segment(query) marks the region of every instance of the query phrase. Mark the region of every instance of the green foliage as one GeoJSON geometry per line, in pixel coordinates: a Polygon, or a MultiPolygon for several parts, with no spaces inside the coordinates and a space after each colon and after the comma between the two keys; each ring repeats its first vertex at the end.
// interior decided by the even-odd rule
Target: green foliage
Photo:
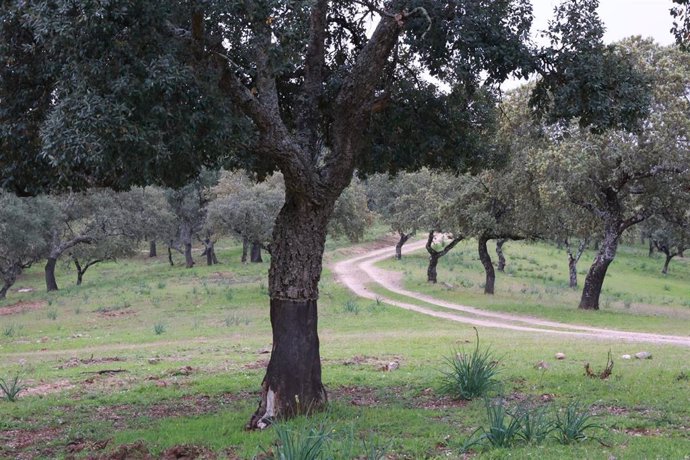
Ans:
{"type": "Polygon", "coordinates": [[[275,452],[268,457],[277,460],[315,460],[320,459],[329,439],[329,429],[323,426],[316,427],[307,425],[297,427],[286,423],[277,423],[273,425],[275,433],[278,439],[278,444],[274,447],[275,452]]]}
{"type": "Polygon", "coordinates": [[[57,319],[58,315],[57,309],[53,308],[49,310],[48,309],[47,316],[48,318],[54,321],[57,319]]]}
{"type": "Polygon", "coordinates": [[[596,429],[602,428],[601,425],[594,423],[593,416],[587,408],[583,408],[581,402],[577,400],[571,402],[561,411],[556,414],[556,419],[554,424],[556,437],[561,444],[570,444],[588,439],[587,432],[596,429]]]}
{"type": "Polygon", "coordinates": [[[480,349],[478,332],[475,328],[476,336],[476,346],[473,351],[467,353],[463,351],[455,351],[452,356],[446,358],[446,363],[450,369],[444,371],[444,382],[441,388],[443,392],[459,399],[469,400],[487,395],[491,391],[496,389],[500,383],[496,380],[498,362],[494,355],[489,348],[480,349]]]}
{"type": "Polygon", "coordinates": [[[160,335],[167,331],[167,327],[164,323],[160,322],[157,322],[159,323],[154,324],[154,328],[153,328],[156,335],[160,335]]]}
{"type": "Polygon", "coordinates": [[[526,405],[515,409],[514,416],[518,421],[520,425],[518,436],[524,442],[537,445],[545,441],[549,434],[556,429],[554,421],[549,418],[547,414],[547,409],[544,405],[531,408],[526,405]]]}
{"type": "Polygon", "coordinates": [[[12,377],[7,380],[0,378],[0,391],[2,391],[2,394],[5,399],[10,402],[15,402],[19,393],[25,389],[20,375],[17,373],[12,377]]]}
{"type": "Polygon", "coordinates": [[[345,303],[343,307],[343,311],[347,313],[358,314],[359,312],[359,306],[357,302],[354,300],[350,299],[345,302],[345,303]]]}

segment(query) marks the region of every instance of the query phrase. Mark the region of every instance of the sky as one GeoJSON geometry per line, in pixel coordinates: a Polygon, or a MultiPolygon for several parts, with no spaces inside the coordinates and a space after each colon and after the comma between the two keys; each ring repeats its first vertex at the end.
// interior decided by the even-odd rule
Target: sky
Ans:
{"type": "MultiPolygon", "coordinates": [[[[673,43],[673,37],[670,31],[672,24],[672,18],[669,11],[673,4],[671,0],[600,0],[600,5],[598,11],[599,15],[606,27],[605,42],[610,43],[632,35],[640,35],[644,37],[653,37],[659,44],[666,45],[673,43]]],[[[535,19],[532,30],[542,30],[546,28],[555,6],[561,2],[557,0],[532,0],[535,19]]]]}

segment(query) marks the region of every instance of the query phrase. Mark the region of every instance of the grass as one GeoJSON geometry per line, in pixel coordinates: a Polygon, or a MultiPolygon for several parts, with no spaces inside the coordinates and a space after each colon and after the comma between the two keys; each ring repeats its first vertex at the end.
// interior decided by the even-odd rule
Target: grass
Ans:
{"type": "MultiPolygon", "coordinates": [[[[24,305],[13,314],[0,317],[0,332],[14,328],[13,334],[0,334],[0,376],[12,375],[20,369],[25,390],[13,405],[0,400],[0,458],[68,456],[67,445],[84,447],[76,456],[100,455],[141,440],[154,456],[181,444],[200,446],[222,457],[253,458],[266,450],[275,453],[280,441],[276,429],[248,433],[242,429],[256,407],[272,339],[266,293],[268,264],[240,264],[241,248],[229,240],[217,243],[220,265],[206,267],[200,257],[195,268],[169,267],[165,256],[153,259],[144,256],[96,265],[78,288],[71,273],[57,272],[60,291],[44,293],[40,269],[29,269],[17,285],[35,290],[20,294],[13,290],[0,306],[24,305]],[[36,440],[18,448],[11,440],[23,433],[36,440]],[[170,326],[166,333],[156,336],[151,326],[164,322],[170,326]],[[46,315],[52,308],[58,313],[55,321],[46,315]],[[96,446],[110,439],[103,451],[96,446]]],[[[372,300],[354,298],[325,270],[320,284],[319,323],[323,377],[331,401],[327,412],[314,418],[287,422],[293,432],[327,427],[330,433],[322,451],[333,458],[460,458],[464,441],[480,427],[487,427],[487,409],[482,398],[457,402],[437,390],[443,385],[442,369],[447,350],[476,350],[475,331],[470,327],[412,313],[372,300]],[[401,368],[388,373],[381,368],[391,361],[399,361],[401,368]],[[347,309],[348,301],[357,306],[357,315],[347,309]]],[[[563,446],[551,432],[541,443],[517,437],[511,448],[473,448],[479,458],[683,458],[690,450],[690,405],[682,403],[690,392],[687,348],[532,335],[526,332],[480,328],[482,350],[489,347],[500,359],[500,382],[508,410],[522,421],[520,432],[527,431],[516,407],[545,407],[545,419],[553,421],[558,406],[564,423],[570,401],[577,400],[606,432],[606,446],[590,438],[598,431],[585,429],[586,440],[563,446]],[[605,381],[585,377],[583,364],[605,362],[609,348],[613,357],[644,350],[654,353],[654,360],[616,360],[616,373],[605,381]],[[549,369],[535,370],[534,364],[544,360],[549,369]],[[565,352],[567,360],[554,360],[555,352],[565,352]]],[[[657,287],[654,260],[639,257],[634,247],[621,260],[630,270],[616,275],[618,260],[612,267],[612,281],[605,295],[611,298],[611,310],[584,315],[591,321],[623,326],[658,315],[688,310],[678,286],[690,278],[680,262],[657,287]],[[650,286],[647,294],[626,290],[626,274],[633,273],[650,286]],[[628,297],[632,302],[628,315],[622,301],[628,297]]],[[[553,281],[529,277],[499,278],[497,299],[510,283],[510,296],[478,305],[491,309],[511,308],[517,311],[580,321],[555,272],[553,281]]],[[[430,288],[423,281],[424,260],[413,255],[391,265],[409,271],[407,282],[439,295],[482,299],[480,273],[455,261],[452,276],[471,281],[472,287],[462,287],[457,279],[449,279],[454,289],[430,288]],[[418,265],[422,267],[421,283],[415,279],[418,265]]],[[[524,247],[507,243],[508,268],[548,279],[551,264],[560,267],[559,252],[546,246],[524,247]]],[[[649,326],[663,332],[679,331],[684,322],[681,312],[676,323],[661,315],[649,326]]],[[[327,261],[346,257],[346,243],[329,241],[327,261]]],[[[532,439],[538,439],[537,413],[531,410],[532,439]]],[[[439,268],[440,281],[449,276],[443,259],[439,268]]],[[[504,416],[505,427],[513,415],[504,416]]]]}
{"type": "Polygon", "coordinates": [[[476,337],[476,346],[472,352],[454,351],[451,357],[447,357],[446,361],[448,369],[444,371],[444,380],[441,391],[455,398],[467,400],[485,396],[491,391],[497,388],[499,382],[496,378],[498,361],[489,349],[480,350],[478,332],[475,327],[476,337]]]}
{"type": "Polygon", "coordinates": [[[474,241],[463,241],[444,258],[439,266],[439,284],[434,285],[424,282],[428,259],[424,250],[404,256],[401,261],[389,259],[379,263],[379,267],[402,272],[405,289],[419,292],[441,299],[494,311],[523,314],[552,320],[636,331],[644,331],[683,335],[690,329],[690,310],[688,306],[690,295],[690,259],[678,259],[667,277],[660,274],[661,259],[647,257],[647,248],[641,245],[622,246],[615,260],[609,268],[601,297],[600,312],[584,312],[577,309],[584,278],[595,253],[589,251],[584,254],[578,266],[579,289],[568,288],[568,268],[565,252],[545,244],[508,242],[504,247],[508,265],[505,273],[497,272],[496,295],[488,296],[483,294],[484,272],[477,255],[474,241]]]}

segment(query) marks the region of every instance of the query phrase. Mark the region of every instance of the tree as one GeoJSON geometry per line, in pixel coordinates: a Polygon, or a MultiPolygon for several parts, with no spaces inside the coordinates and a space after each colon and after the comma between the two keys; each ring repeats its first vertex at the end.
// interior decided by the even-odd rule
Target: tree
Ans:
{"type": "Polygon", "coordinates": [[[399,261],[402,257],[402,247],[420,228],[424,228],[423,219],[425,209],[424,200],[425,192],[430,185],[431,175],[426,169],[415,173],[401,172],[394,176],[382,174],[373,175],[367,179],[367,189],[368,199],[371,204],[371,209],[378,213],[391,226],[391,230],[398,235],[398,241],[395,248],[395,256],[399,261]]]}
{"type": "Polygon", "coordinates": [[[682,256],[684,252],[690,245],[690,214],[686,205],[681,207],[665,208],[661,215],[655,215],[647,221],[645,226],[649,229],[651,244],[660,252],[665,256],[664,264],[662,270],[662,274],[666,275],[668,273],[669,265],[673,258],[677,256],[682,256]]]}
{"type": "MultiPolygon", "coordinates": [[[[249,427],[266,427],[275,416],[289,416],[321,407],[327,398],[322,384],[317,329],[317,298],[327,224],[336,201],[357,168],[362,173],[429,166],[465,170],[490,158],[481,142],[483,115],[491,105],[480,87],[500,82],[513,72],[524,77],[538,65],[527,43],[532,10],[528,0],[472,1],[407,1],[329,2],[325,0],[220,2],[70,2],[60,0],[48,3],[18,2],[3,10],[2,33],[13,38],[22,36],[30,46],[10,47],[15,62],[28,65],[17,78],[22,84],[45,75],[50,84],[37,118],[20,139],[38,139],[25,153],[14,147],[0,163],[6,186],[22,191],[70,186],[105,185],[116,187],[150,183],[184,184],[204,166],[225,160],[248,168],[262,177],[278,168],[285,177],[286,199],[274,226],[269,286],[274,349],[262,385],[262,401],[249,427]],[[416,77],[425,71],[455,88],[446,96],[416,77]],[[40,167],[19,160],[28,157],[57,168],[57,174],[27,182],[40,167]],[[409,115],[415,127],[430,127],[421,142],[396,129],[411,125],[404,118],[409,115]],[[46,66],[37,77],[25,70],[34,64],[46,66]],[[366,35],[370,15],[378,19],[372,34],[366,35]]],[[[26,99],[26,89],[14,93],[2,87],[1,100],[26,99]]],[[[1,119],[13,122],[27,112],[18,105],[1,119]]],[[[551,86],[538,96],[547,97],[558,88],[551,86]]],[[[585,1],[569,0],[575,10],[585,1]]],[[[587,28],[597,21],[582,21],[587,28]]]]}
{"type": "Polygon", "coordinates": [[[686,95],[686,81],[679,75],[687,75],[690,70],[690,58],[673,47],[662,48],[652,42],[632,38],[619,44],[620,52],[632,56],[654,79],[650,89],[652,111],[637,132],[614,130],[599,134],[588,132],[575,128],[554,132],[556,146],[543,152],[547,157],[538,158],[546,181],[555,181],[558,187],[562,187],[570,201],[588,212],[598,220],[602,239],[596,256],[586,278],[579,307],[583,309],[598,309],[600,295],[607,269],[614,259],[620,238],[626,230],[650,217],[654,213],[687,192],[688,159],[687,155],[690,126],[687,116],[690,107],[686,95]]]}
{"type": "Polygon", "coordinates": [[[0,290],[0,299],[4,299],[9,290],[23,270],[28,268],[34,263],[44,258],[49,247],[50,235],[46,230],[54,220],[56,211],[51,202],[43,197],[27,198],[19,198],[12,194],[5,192],[0,192],[0,274],[3,284],[0,290]]]}
{"type": "Polygon", "coordinates": [[[345,236],[350,242],[357,243],[364,235],[365,230],[373,223],[373,216],[368,206],[365,186],[359,179],[354,178],[352,183],[346,187],[334,205],[333,213],[329,222],[328,234],[335,237],[345,236]]]}
{"type": "Polygon", "coordinates": [[[246,261],[247,251],[250,251],[250,261],[256,263],[262,262],[261,249],[270,247],[272,230],[275,220],[284,202],[285,196],[282,174],[277,173],[258,183],[250,181],[246,174],[235,173],[231,174],[225,173],[214,190],[217,198],[210,202],[207,208],[206,226],[216,233],[221,234],[230,234],[239,238],[243,243],[243,251],[242,262],[246,261]]]}
{"type": "Polygon", "coordinates": [[[682,48],[687,50],[687,48],[690,43],[690,0],[674,0],[672,1],[679,6],[674,6],[671,10],[671,14],[674,19],[673,27],[671,31],[675,35],[677,44],[681,46],[682,48]]]}
{"type": "MultiPolygon", "coordinates": [[[[206,207],[211,198],[209,194],[212,187],[217,183],[218,175],[211,171],[203,171],[196,179],[183,187],[176,189],[167,189],[166,195],[171,210],[177,220],[177,241],[183,246],[181,251],[185,257],[186,268],[192,268],[194,264],[192,253],[192,242],[204,226],[206,207]]],[[[174,247],[177,243],[171,242],[170,247],[174,247]]]]}

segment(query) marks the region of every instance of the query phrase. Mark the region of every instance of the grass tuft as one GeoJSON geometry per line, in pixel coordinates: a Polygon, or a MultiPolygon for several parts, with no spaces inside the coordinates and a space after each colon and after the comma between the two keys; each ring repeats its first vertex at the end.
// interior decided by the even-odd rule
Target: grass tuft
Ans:
{"type": "Polygon", "coordinates": [[[5,378],[0,378],[0,391],[2,391],[3,396],[7,401],[11,402],[15,402],[17,397],[19,393],[25,389],[23,383],[19,374],[18,373],[8,380],[3,379],[5,378]]]}
{"type": "Polygon", "coordinates": [[[489,349],[480,350],[478,332],[475,327],[476,337],[476,347],[472,352],[468,353],[457,351],[450,357],[446,358],[446,362],[451,369],[444,371],[444,381],[440,391],[457,399],[469,400],[487,395],[491,391],[498,387],[500,381],[496,380],[498,361],[489,349]]]}
{"type": "Polygon", "coordinates": [[[586,432],[603,427],[593,422],[593,415],[586,409],[582,407],[579,401],[573,401],[562,411],[556,413],[555,430],[557,439],[560,443],[565,445],[570,444],[588,439],[586,432]]]}

